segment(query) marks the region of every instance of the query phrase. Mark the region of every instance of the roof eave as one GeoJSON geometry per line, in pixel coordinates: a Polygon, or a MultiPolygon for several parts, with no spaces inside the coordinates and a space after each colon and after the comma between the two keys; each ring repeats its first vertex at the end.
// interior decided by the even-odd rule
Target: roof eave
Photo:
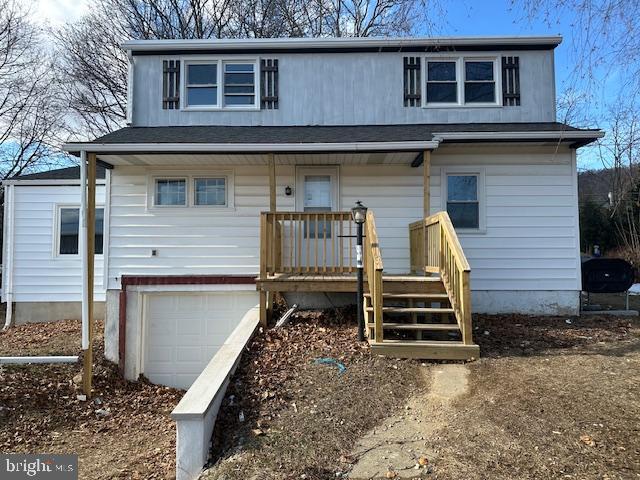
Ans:
{"type": "Polygon", "coordinates": [[[432,37],[374,38],[285,38],[263,39],[192,39],[184,40],[180,39],[158,40],[131,40],[120,44],[125,51],[148,52],[158,50],[166,51],[177,50],[196,50],[223,49],[234,50],[251,48],[276,50],[281,49],[318,49],[327,48],[338,49],[361,48],[379,48],[428,47],[477,47],[487,45],[500,45],[512,47],[541,47],[556,48],[562,41],[562,37],[558,35],[552,36],[488,36],[466,37],[432,37]]]}
{"type": "Polygon", "coordinates": [[[74,154],[84,151],[95,153],[214,153],[280,153],[343,152],[370,152],[415,151],[434,149],[438,147],[438,142],[433,140],[425,141],[366,142],[316,143],[182,143],[69,143],[62,146],[64,151],[74,154]]]}

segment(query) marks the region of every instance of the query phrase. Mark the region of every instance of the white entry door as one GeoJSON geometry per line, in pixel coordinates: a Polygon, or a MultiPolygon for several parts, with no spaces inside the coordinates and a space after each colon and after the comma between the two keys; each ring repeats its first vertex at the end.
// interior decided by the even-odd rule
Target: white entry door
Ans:
{"type": "MultiPolygon", "coordinates": [[[[296,192],[296,210],[311,213],[319,213],[339,210],[338,193],[338,167],[298,167],[297,171],[296,192]]],[[[321,215],[301,225],[301,239],[309,237],[310,241],[303,241],[301,247],[303,260],[309,258],[309,265],[324,265],[325,248],[321,245],[316,249],[316,242],[329,242],[331,237],[336,232],[332,232],[332,223],[323,221],[321,215]]]]}

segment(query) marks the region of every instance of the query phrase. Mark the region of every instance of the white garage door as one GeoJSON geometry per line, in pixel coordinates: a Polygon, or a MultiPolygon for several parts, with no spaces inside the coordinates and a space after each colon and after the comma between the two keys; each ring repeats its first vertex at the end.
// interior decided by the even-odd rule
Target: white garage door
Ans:
{"type": "Polygon", "coordinates": [[[173,293],[149,295],[145,304],[144,324],[145,328],[143,374],[153,383],[186,389],[190,386],[241,320],[246,312],[258,303],[258,294],[254,291],[223,291],[192,294],[186,293],[173,293]]]}

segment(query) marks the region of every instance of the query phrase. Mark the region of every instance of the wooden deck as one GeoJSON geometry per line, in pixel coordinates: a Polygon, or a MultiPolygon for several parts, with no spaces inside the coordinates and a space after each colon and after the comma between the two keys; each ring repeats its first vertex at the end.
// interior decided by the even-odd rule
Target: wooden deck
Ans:
{"type": "MultiPolygon", "coordinates": [[[[373,212],[369,210],[365,224],[364,244],[362,249],[364,268],[364,309],[366,332],[373,353],[406,358],[468,360],[479,358],[479,348],[472,340],[469,273],[470,269],[447,213],[442,212],[409,225],[411,274],[391,275],[385,273],[373,212]]],[[[274,294],[278,292],[314,292],[357,293],[355,242],[352,234],[354,230],[349,212],[308,213],[304,212],[266,212],[261,215],[261,243],[260,274],[256,280],[257,288],[260,292],[261,323],[266,328],[272,309],[274,294]]]]}

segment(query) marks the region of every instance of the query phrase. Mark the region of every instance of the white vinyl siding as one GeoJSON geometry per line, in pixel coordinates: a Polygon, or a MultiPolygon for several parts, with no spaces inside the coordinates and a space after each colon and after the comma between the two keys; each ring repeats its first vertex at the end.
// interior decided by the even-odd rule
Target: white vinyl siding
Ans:
{"type": "MultiPolygon", "coordinates": [[[[60,205],[78,205],[80,198],[80,186],[24,186],[16,185],[15,190],[15,226],[13,278],[14,302],[50,302],[81,301],[82,278],[81,273],[81,260],[79,255],[56,255],[56,213],[60,205]]],[[[105,301],[105,290],[103,286],[103,256],[96,256],[95,265],[95,301],[105,301]]],[[[100,205],[104,203],[105,190],[103,186],[97,186],[96,202],[100,205]]]]}
{"type": "MultiPolygon", "coordinates": [[[[569,150],[557,153],[509,147],[476,147],[465,149],[444,149],[433,153],[430,184],[432,213],[442,209],[441,167],[483,170],[485,186],[480,201],[484,203],[486,228],[480,232],[460,232],[461,242],[472,268],[472,289],[480,290],[578,290],[580,286],[574,168],[569,150]]],[[[112,190],[109,288],[118,288],[121,274],[174,275],[220,274],[225,275],[257,275],[259,268],[259,212],[269,210],[268,170],[266,166],[238,166],[224,168],[235,172],[235,208],[217,211],[193,209],[163,210],[160,214],[146,209],[146,183],[153,170],[140,167],[115,167],[112,181],[112,190]],[[157,257],[151,257],[151,249],[158,249],[157,257]]],[[[422,217],[422,169],[403,165],[364,165],[344,164],[339,167],[339,210],[349,210],[359,199],[375,213],[385,272],[406,273],[409,267],[408,224],[422,217]]],[[[295,166],[277,165],[277,209],[283,211],[294,211],[296,195],[284,196],[285,186],[296,186],[295,166]]]]}

